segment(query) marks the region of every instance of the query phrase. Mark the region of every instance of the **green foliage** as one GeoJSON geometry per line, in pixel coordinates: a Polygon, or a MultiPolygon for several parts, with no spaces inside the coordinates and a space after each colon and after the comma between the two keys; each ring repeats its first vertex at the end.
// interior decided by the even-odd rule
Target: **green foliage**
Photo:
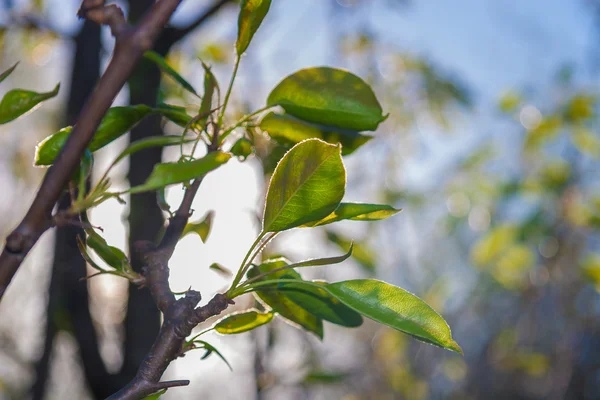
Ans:
{"type": "Polygon", "coordinates": [[[249,45],[254,35],[258,29],[269,10],[271,2],[271,0],[242,0],[240,7],[241,7],[238,21],[238,34],[236,44],[236,51],[239,57],[245,52],[249,45]]]}
{"type": "Polygon", "coordinates": [[[181,237],[183,237],[189,234],[193,233],[197,234],[204,243],[205,243],[209,236],[212,225],[212,221],[214,217],[214,211],[209,211],[204,217],[199,220],[195,222],[189,222],[185,227],[181,237]]]}
{"type": "MultiPolygon", "coordinates": [[[[129,131],[145,117],[154,111],[149,107],[144,105],[136,105],[138,106],[116,107],[111,107],[100,124],[88,147],[93,152],[107,145],[129,131]]],[[[51,165],[60,152],[72,130],[72,127],[67,127],[44,139],[36,148],[34,163],[36,165],[51,165]]]]}
{"type": "Polygon", "coordinates": [[[143,400],[158,400],[161,396],[167,392],[167,389],[163,389],[159,391],[144,398],[143,400]]]}
{"type": "Polygon", "coordinates": [[[364,221],[373,221],[382,220],[392,216],[401,211],[401,209],[396,209],[388,205],[356,203],[340,203],[337,209],[326,217],[318,221],[311,222],[302,226],[311,227],[326,225],[343,220],[364,221]]]}
{"type": "MultiPolygon", "coordinates": [[[[56,96],[59,92],[60,84],[58,84],[52,91],[39,93],[37,92],[20,89],[14,89],[6,93],[0,102],[0,125],[5,124],[17,118],[26,113],[42,102],[56,96]]],[[[3,80],[7,75],[2,78],[3,80]]]]}
{"type": "Polygon", "coordinates": [[[363,135],[355,131],[313,124],[306,122],[285,114],[280,114],[270,113],[261,120],[260,128],[280,144],[287,146],[294,145],[304,140],[312,138],[320,139],[329,143],[334,144],[340,143],[342,146],[342,155],[349,155],[373,138],[371,136],[363,135]]]}
{"type": "Polygon", "coordinates": [[[197,93],[191,84],[186,80],[175,70],[171,67],[161,55],[153,51],[148,51],[144,53],[144,58],[148,59],[157,65],[161,70],[161,71],[169,76],[182,86],[185,89],[196,96],[199,97],[197,93]]]}
{"type": "Polygon", "coordinates": [[[375,130],[379,124],[387,118],[382,113],[382,108],[369,85],[360,78],[346,71],[327,67],[315,67],[301,70],[287,77],[277,85],[270,94],[267,101],[268,106],[281,106],[290,114],[306,121],[344,129],[359,131],[368,130],[375,130]]]}
{"type": "Polygon", "coordinates": [[[20,62],[16,62],[15,64],[6,70],[1,73],[0,74],[0,83],[1,83],[15,70],[19,63],[20,62]]]}
{"type": "Polygon", "coordinates": [[[262,313],[253,309],[238,313],[230,314],[217,322],[214,327],[216,331],[222,334],[236,334],[246,332],[268,323],[273,319],[274,314],[271,312],[262,313]]]}
{"type": "Polygon", "coordinates": [[[403,332],[425,342],[439,346],[462,354],[461,348],[452,338],[450,329],[444,319],[429,306],[416,296],[400,288],[381,281],[366,279],[361,279],[327,284],[326,287],[329,292],[343,303],[369,318],[403,332]]]}
{"type": "Polygon", "coordinates": [[[224,164],[231,158],[230,154],[218,151],[209,154],[202,158],[192,161],[184,161],[173,163],[163,163],[155,165],[154,169],[144,184],[130,188],[127,192],[132,193],[137,193],[156,190],[172,184],[188,182],[205,174],[215,169],[224,164]]]}
{"type": "MultiPolygon", "coordinates": [[[[322,320],[299,305],[292,300],[282,291],[268,289],[256,291],[257,296],[269,307],[287,321],[308,331],[313,333],[322,339],[323,337],[323,327],[322,320]]],[[[285,277],[291,279],[302,281],[300,274],[293,270],[281,270],[277,272],[273,271],[290,264],[286,259],[280,258],[281,259],[268,260],[257,266],[255,266],[248,271],[248,277],[252,278],[267,272],[272,272],[269,276],[269,279],[277,279],[285,277]]]]}
{"type": "Polygon", "coordinates": [[[205,350],[205,351],[201,358],[203,360],[209,357],[210,355],[215,354],[227,365],[230,370],[233,370],[230,364],[220,352],[213,346],[207,342],[196,338],[203,333],[197,335],[184,343],[183,348],[183,352],[186,352],[197,349],[201,349],[205,350]]]}
{"type": "Polygon", "coordinates": [[[337,208],[345,192],[346,172],[342,161],[340,148],[317,139],[310,139],[296,145],[282,158],[275,170],[268,189],[263,221],[263,232],[275,232],[289,229],[324,218],[337,208]]]}
{"type": "Polygon", "coordinates": [[[252,143],[248,139],[244,138],[239,138],[234,144],[231,149],[231,153],[236,156],[242,161],[246,159],[252,152],[252,143]]]}

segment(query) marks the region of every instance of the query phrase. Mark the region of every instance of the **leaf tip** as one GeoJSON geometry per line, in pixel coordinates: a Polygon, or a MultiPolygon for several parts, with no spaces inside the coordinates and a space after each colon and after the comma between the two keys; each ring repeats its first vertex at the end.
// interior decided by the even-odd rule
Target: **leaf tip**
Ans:
{"type": "Polygon", "coordinates": [[[464,357],[464,353],[461,347],[456,341],[452,340],[451,341],[451,342],[445,346],[446,348],[459,354],[464,357]]]}

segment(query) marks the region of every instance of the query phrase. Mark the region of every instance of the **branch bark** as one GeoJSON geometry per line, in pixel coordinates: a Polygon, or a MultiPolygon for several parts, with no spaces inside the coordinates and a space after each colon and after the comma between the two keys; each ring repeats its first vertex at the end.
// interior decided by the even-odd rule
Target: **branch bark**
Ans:
{"type": "MultiPolygon", "coordinates": [[[[79,164],[81,157],[102,119],[145,51],[149,49],[179,4],[182,0],[161,0],[153,5],[151,9],[135,28],[126,26],[116,18],[111,20],[113,31],[117,34],[115,52],[111,61],[82,112],[78,121],[54,164],[47,172],[29,210],[20,224],[7,238],[5,246],[0,258],[0,299],[1,299],[14,275],[28,253],[40,237],[50,225],[52,211],[72,173],[79,164]]],[[[104,6],[104,0],[84,0],[80,13],[85,16],[91,11],[104,6]]]]}

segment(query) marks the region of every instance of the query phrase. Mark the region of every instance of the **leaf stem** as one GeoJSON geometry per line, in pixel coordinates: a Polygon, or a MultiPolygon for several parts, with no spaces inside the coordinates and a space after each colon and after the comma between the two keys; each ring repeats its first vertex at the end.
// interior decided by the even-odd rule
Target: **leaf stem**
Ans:
{"type": "Polygon", "coordinates": [[[239,55],[237,55],[235,61],[233,72],[231,77],[227,91],[225,96],[223,105],[220,114],[219,112],[218,124],[219,128],[222,124],[224,116],[229,100],[232,90],[234,82],[238,72],[239,66],[241,59],[239,55]]]}
{"type": "Polygon", "coordinates": [[[226,129],[220,138],[220,142],[222,142],[229,134],[249,120],[253,118],[259,114],[265,111],[274,107],[275,106],[266,106],[257,110],[252,113],[245,116],[241,119],[234,125],[226,129]]]}
{"type": "Polygon", "coordinates": [[[232,299],[241,295],[255,291],[257,288],[270,285],[282,283],[299,283],[304,284],[315,287],[321,289],[325,289],[324,286],[310,281],[306,281],[297,279],[275,279],[258,282],[256,282],[250,286],[244,287],[239,287],[227,294],[228,298],[232,299]]]}

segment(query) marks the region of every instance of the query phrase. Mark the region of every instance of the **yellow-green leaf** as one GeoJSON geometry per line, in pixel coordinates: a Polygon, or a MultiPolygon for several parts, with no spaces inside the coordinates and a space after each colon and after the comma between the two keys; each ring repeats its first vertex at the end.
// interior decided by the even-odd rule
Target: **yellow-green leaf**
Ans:
{"type": "Polygon", "coordinates": [[[238,22],[238,34],[236,44],[236,51],[239,56],[244,53],[248,47],[254,35],[260,26],[269,9],[272,0],[241,0],[240,11],[238,22]]]}
{"type": "Polygon", "coordinates": [[[249,331],[268,323],[273,319],[274,314],[271,312],[261,313],[254,309],[238,313],[231,314],[221,319],[215,324],[214,329],[221,334],[237,334],[249,331]]]}
{"type": "Polygon", "coordinates": [[[21,89],[14,89],[6,93],[0,102],[0,124],[5,124],[23,115],[45,100],[55,97],[59,93],[60,84],[57,84],[53,91],[40,93],[21,89]]]}

